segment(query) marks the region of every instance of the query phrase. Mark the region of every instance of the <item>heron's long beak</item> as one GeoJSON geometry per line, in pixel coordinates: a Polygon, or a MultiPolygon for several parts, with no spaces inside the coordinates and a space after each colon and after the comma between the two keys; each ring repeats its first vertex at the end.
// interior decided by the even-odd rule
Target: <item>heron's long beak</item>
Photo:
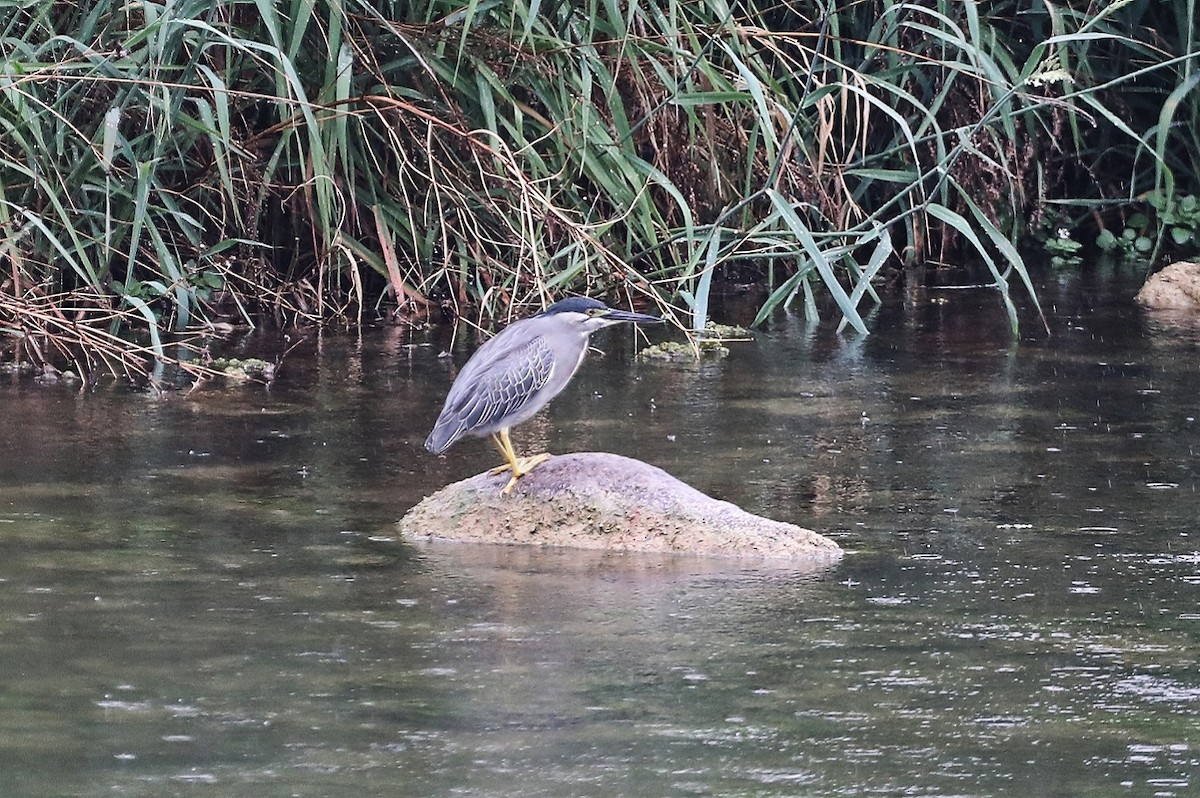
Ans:
{"type": "Polygon", "coordinates": [[[609,309],[603,316],[604,320],[611,323],[628,322],[650,324],[662,323],[664,319],[645,314],[617,309],[609,309]]]}

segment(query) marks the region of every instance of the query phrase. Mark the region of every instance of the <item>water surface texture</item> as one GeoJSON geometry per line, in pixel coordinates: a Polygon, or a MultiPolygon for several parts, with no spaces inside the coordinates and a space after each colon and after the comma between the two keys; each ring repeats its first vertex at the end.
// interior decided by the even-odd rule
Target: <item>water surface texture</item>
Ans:
{"type": "Polygon", "coordinates": [[[995,297],[979,292],[919,292],[880,309],[866,340],[787,316],[720,363],[638,364],[630,329],[596,337],[601,350],[548,411],[515,433],[520,448],[601,449],[641,458],[722,499],[834,536],[850,553],[824,571],[716,561],[446,545],[413,546],[395,539],[394,522],[427,492],[495,464],[489,444],[471,439],[437,459],[420,448],[453,375],[444,331],[411,339],[399,330],[311,337],[287,357],[274,387],[215,388],[161,398],[108,387],[89,392],[10,381],[0,387],[0,788],[2,796],[389,796],[1186,796],[1200,794],[1200,460],[1200,334],[1149,321],[1120,294],[1072,284],[1043,289],[1055,334],[1047,339],[1028,318],[1022,342],[1011,344],[995,297]]]}

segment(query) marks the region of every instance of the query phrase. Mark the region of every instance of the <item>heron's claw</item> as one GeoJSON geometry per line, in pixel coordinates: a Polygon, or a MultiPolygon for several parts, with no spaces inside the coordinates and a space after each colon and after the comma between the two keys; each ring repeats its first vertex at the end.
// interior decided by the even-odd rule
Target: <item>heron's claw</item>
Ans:
{"type": "Polygon", "coordinates": [[[490,475],[497,475],[510,470],[514,473],[501,493],[507,495],[516,484],[518,479],[528,473],[534,468],[552,457],[548,452],[528,457],[517,457],[513,463],[506,463],[488,470],[490,475]]]}
{"type": "MultiPolygon", "coordinates": [[[[527,457],[518,457],[516,460],[516,472],[515,476],[518,478],[552,457],[549,453],[543,453],[538,455],[527,457]]],[[[513,464],[509,463],[505,463],[488,470],[489,475],[496,475],[513,469],[513,464]]]]}

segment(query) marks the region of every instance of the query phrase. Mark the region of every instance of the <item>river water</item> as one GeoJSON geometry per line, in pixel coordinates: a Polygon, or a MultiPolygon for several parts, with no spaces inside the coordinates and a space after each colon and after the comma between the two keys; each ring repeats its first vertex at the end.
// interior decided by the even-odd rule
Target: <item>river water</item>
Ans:
{"type": "MultiPolygon", "coordinates": [[[[1184,796],[1200,794],[1200,357],[1200,332],[1147,319],[1121,289],[1073,281],[1042,288],[1053,334],[1041,335],[1030,318],[1015,345],[993,295],[976,291],[924,291],[887,301],[866,340],[786,315],[718,363],[637,363],[630,330],[607,333],[575,382],[544,414],[515,432],[521,449],[607,450],[648,460],[712,495],[834,537],[849,553],[840,563],[820,570],[714,560],[404,543],[393,523],[425,494],[495,463],[486,441],[468,440],[436,459],[420,448],[452,376],[445,329],[412,337],[394,328],[355,336],[311,334],[286,357],[275,384],[156,396],[106,386],[89,392],[8,380],[0,396],[0,796],[522,796],[1184,796]]],[[[278,344],[250,336],[234,354],[262,354],[278,344]]]]}

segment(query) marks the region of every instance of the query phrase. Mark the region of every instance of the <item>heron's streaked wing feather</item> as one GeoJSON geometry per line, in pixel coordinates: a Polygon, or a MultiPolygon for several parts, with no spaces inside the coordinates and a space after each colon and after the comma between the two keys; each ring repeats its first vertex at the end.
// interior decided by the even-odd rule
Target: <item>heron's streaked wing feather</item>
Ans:
{"type": "Polygon", "coordinates": [[[519,412],[550,379],[554,368],[553,350],[542,336],[536,336],[516,346],[518,339],[501,334],[481,348],[458,376],[448,396],[444,407],[426,444],[432,451],[441,452],[463,436],[492,425],[519,412]]]}
{"type": "Polygon", "coordinates": [[[477,386],[460,410],[459,416],[467,422],[465,432],[494,424],[519,412],[549,380],[553,369],[553,354],[545,339],[539,336],[531,340],[505,360],[501,367],[493,367],[479,376],[477,386]]]}

